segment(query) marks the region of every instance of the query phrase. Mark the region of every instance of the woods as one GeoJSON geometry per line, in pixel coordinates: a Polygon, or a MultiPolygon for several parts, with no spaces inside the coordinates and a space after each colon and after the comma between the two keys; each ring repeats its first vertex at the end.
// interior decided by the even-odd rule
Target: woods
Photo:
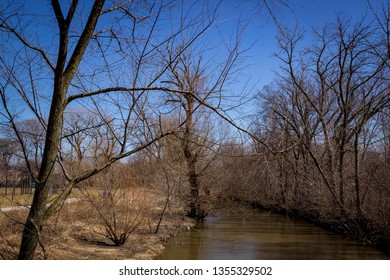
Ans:
{"type": "MultiPolygon", "coordinates": [[[[375,194],[371,192],[370,187],[376,188],[374,181],[376,176],[367,169],[366,161],[386,162],[386,151],[380,149],[386,145],[383,141],[389,136],[379,132],[385,130],[375,121],[386,115],[390,100],[388,91],[389,29],[379,27],[388,26],[388,9],[381,21],[371,25],[364,25],[364,21],[353,24],[339,17],[334,24],[325,27],[320,31],[316,31],[316,45],[308,47],[303,54],[296,51],[300,37],[298,33],[282,34],[279,40],[282,52],[279,56],[283,63],[282,69],[285,72],[272,88],[268,87],[262,93],[266,102],[264,108],[267,120],[275,123],[276,127],[272,132],[279,131],[279,145],[290,151],[283,153],[278,163],[285,180],[281,182],[282,197],[289,189],[293,194],[302,189],[308,189],[315,185],[303,187],[313,179],[308,175],[312,172],[318,177],[314,180],[322,183],[335,208],[339,210],[341,216],[354,219],[366,225],[366,199],[375,194]],[[294,178],[291,183],[287,178],[294,178]]],[[[388,211],[387,201],[376,201],[380,207],[385,222],[388,211]]]]}
{"type": "Polygon", "coordinates": [[[388,177],[388,144],[387,123],[378,121],[388,116],[389,98],[389,6],[383,6],[382,14],[375,14],[374,22],[364,18],[353,24],[350,20],[339,17],[332,23],[314,31],[315,42],[310,45],[303,45],[303,34],[296,30],[281,30],[278,39],[280,50],[276,53],[281,62],[281,73],[274,83],[265,87],[259,94],[261,102],[257,124],[254,129],[256,135],[271,147],[272,154],[259,143],[255,153],[263,155],[267,171],[257,177],[256,181],[266,182],[260,186],[264,191],[256,198],[264,205],[275,206],[289,212],[297,212],[315,221],[370,242],[388,235],[389,217],[388,196],[383,194],[389,192],[388,177]]]}
{"type": "Polygon", "coordinates": [[[181,214],[200,222],[216,209],[243,204],[294,214],[387,250],[390,246],[390,100],[389,87],[390,37],[390,3],[384,1],[379,12],[372,8],[357,22],[339,16],[332,22],[313,30],[313,42],[306,40],[299,28],[288,29],[279,24],[277,38],[279,49],[274,51],[280,62],[280,72],[273,82],[247,97],[230,91],[229,83],[234,83],[240,67],[242,30],[238,22],[232,37],[215,60],[204,38],[216,23],[221,3],[192,3],[141,1],[69,1],[65,3],[54,0],[40,8],[45,11],[41,23],[28,12],[30,4],[7,1],[0,6],[0,117],[1,187],[7,190],[21,183],[21,171],[34,189],[30,208],[23,224],[17,255],[17,259],[33,259],[38,246],[46,255],[43,233],[47,221],[55,215],[60,215],[65,202],[74,193],[94,211],[101,227],[98,235],[121,247],[142,223],[148,224],[149,231],[157,234],[164,219],[179,208],[181,214]],[[256,114],[246,114],[245,121],[240,123],[231,112],[238,109],[244,116],[248,99],[256,102],[256,114]],[[159,202],[150,201],[143,194],[149,192],[158,193],[159,202]]]}

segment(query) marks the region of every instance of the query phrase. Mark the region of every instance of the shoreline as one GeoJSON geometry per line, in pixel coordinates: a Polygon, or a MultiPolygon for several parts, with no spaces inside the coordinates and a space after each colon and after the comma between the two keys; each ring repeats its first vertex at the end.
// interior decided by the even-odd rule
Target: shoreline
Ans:
{"type": "MultiPolygon", "coordinates": [[[[179,233],[189,230],[196,225],[196,221],[184,215],[180,208],[165,214],[159,229],[158,233],[154,233],[156,224],[155,223],[161,210],[159,207],[155,207],[142,224],[129,237],[126,243],[121,246],[115,246],[100,234],[102,229],[94,224],[93,217],[84,215],[89,212],[82,200],[74,203],[66,204],[58,215],[49,220],[42,233],[47,257],[40,247],[34,259],[67,260],[153,260],[165,250],[167,243],[179,233]]],[[[309,213],[293,209],[286,210],[276,205],[268,206],[263,205],[258,202],[246,202],[240,201],[240,206],[235,208],[234,212],[240,212],[255,209],[263,210],[282,215],[287,215],[316,225],[327,230],[375,247],[382,252],[390,256],[390,240],[376,232],[363,240],[352,231],[348,232],[345,226],[352,221],[339,222],[335,220],[331,221],[322,220],[313,212],[309,213]]],[[[15,221],[22,221],[28,212],[21,209],[7,212],[10,221],[9,225],[3,223],[11,233],[3,235],[8,238],[7,242],[0,238],[0,259],[15,259],[19,241],[19,232],[22,226],[15,221]]],[[[211,212],[209,216],[213,216],[220,212],[234,211],[222,203],[218,208],[211,212]]],[[[0,217],[4,219],[5,213],[0,217]]]]}

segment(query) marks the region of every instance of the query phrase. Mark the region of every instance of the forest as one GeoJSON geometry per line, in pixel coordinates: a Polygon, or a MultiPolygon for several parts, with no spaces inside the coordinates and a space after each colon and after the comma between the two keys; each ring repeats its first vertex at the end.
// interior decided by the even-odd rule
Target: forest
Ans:
{"type": "Polygon", "coordinates": [[[100,246],[104,259],[104,243],[129,248],[138,246],[135,236],[166,241],[178,231],[187,229],[214,212],[242,207],[260,208],[301,218],[364,243],[373,245],[390,255],[390,66],[390,2],[384,0],[377,10],[368,2],[367,12],[356,21],[336,14],[333,21],[309,31],[314,40],[307,40],[299,27],[286,27],[278,16],[278,8],[284,1],[253,1],[255,8],[265,13],[274,23],[278,49],[274,51],[280,66],[276,78],[269,85],[251,90],[232,88],[239,78],[245,49],[241,41],[246,25],[239,21],[223,43],[205,39],[218,22],[223,1],[117,1],[65,1],[51,0],[32,4],[27,1],[3,1],[0,5],[0,218],[0,259],[75,258],[61,253],[69,248],[57,244],[73,239],[100,246]],[[248,102],[256,107],[255,112],[245,112],[248,102]]]}

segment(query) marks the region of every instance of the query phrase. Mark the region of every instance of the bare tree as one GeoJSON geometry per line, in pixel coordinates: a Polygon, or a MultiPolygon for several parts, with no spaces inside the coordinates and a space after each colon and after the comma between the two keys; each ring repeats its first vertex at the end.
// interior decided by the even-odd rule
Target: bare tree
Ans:
{"type": "MultiPolygon", "coordinates": [[[[148,114],[160,114],[150,108],[155,93],[172,90],[161,85],[160,79],[170,66],[161,56],[162,46],[168,43],[173,44],[185,30],[191,34],[183,48],[172,54],[173,63],[181,53],[212,25],[215,15],[214,11],[202,9],[199,16],[185,18],[168,29],[163,20],[172,10],[172,3],[148,1],[141,2],[127,1],[112,7],[103,0],[81,3],[75,0],[66,5],[54,0],[50,4],[51,14],[33,18],[27,11],[28,7],[14,3],[3,3],[1,7],[0,29],[2,41],[1,50],[4,55],[0,58],[2,122],[12,128],[15,138],[19,141],[27,167],[36,182],[36,186],[32,205],[23,232],[18,259],[29,259],[33,258],[43,224],[58,208],[68,196],[75,185],[108,168],[112,163],[136,153],[161,138],[174,132],[174,130],[161,132],[157,135],[145,133],[145,128],[157,124],[148,123],[148,114]],[[74,106],[78,106],[100,119],[94,130],[100,137],[104,132],[115,149],[110,151],[103,150],[95,157],[105,156],[104,161],[98,161],[87,169],[77,173],[69,172],[64,160],[69,151],[63,142],[68,140],[69,148],[77,146],[75,142],[69,143],[68,139],[86,131],[88,126],[68,134],[63,127],[69,110],[74,106]],[[22,133],[17,124],[25,116],[20,112],[21,108],[34,116],[45,130],[45,141],[38,174],[34,172],[22,133]],[[55,169],[60,170],[64,177],[63,190],[48,207],[47,200],[55,169]],[[15,107],[11,95],[15,96],[24,107],[15,107]],[[47,34],[52,34],[57,41],[50,41],[47,34]],[[46,24],[44,28],[36,28],[42,24],[43,19],[46,24]],[[54,27],[51,18],[57,19],[54,27]]],[[[97,141],[94,145],[102,145],[97,141]]]]}
{"type": "Polygon", "coordinates": [[[359,219],[364,219],[361,174],[362,160],[368,145],[362,145],[364,131],[373,129],[371,120],[389,105],[388,82],[387,76],[389,59],[388,55],[387,31],[379,28],[375,22],[368,22],[364,19],[354,25],[348,20],[338,17],[335,23],[326,25],[322,30],[315,30],[316,44],[299,52],[299,46],[303,34],[295,30],[291,31],[281,30],[279,41],[281,51],[278,55],[282,62],[284,73],[273,88],[269,87],[263,92],[267,101],[265,108],[271,119],[278,122],[277,130],[284,131],[284,139],[290,139],[284,144],[283,149],[291,145],[291,155],[301,162],[300,155],[305,159],[304,167],[313,165],[339,210],[346,216],[354,212],[359,219]],[[351,203],[356,211],[350,211],[351,203]]]}
{"type": "Polygon", "coordinates": [[[226,81],[231,73],[233,66],[235,66],[238,55],[237,49],[239,42],[236,42],[236,47],[229,51],[228,58],[222,66],[220,70],[214,66],[208,65],[202,61],[202,52],[196,54],[194,49],[183,52],[174,62],[173,51],[169,48],[165,57],[169,67],[166,83],[177,89],[177,92],[171,92],[167,100],[167,104],[171,104],[178,116],[179,122],[182,122],[182,130],[174,135],[181,140],[181,151],[186,163],[189,189],[188,204],[188,216],[202,221],[207,215],[207,211],[205,205],[205,195],[210,192],[201,187],[201,177],[218,153],[219,145],[213,140],[211,135],[212,125],[211,114],[219,111],[215,103],[221,102],[224,98],[222,94],[226,81]]]}
{"type": "Polygon", "coordinates": [[[0,173],[2,178],[0,182],[0,186],[5,188],[5,193],[3,194],[7,195],[8,193],[9,181],[9,174],[13,160],[17,154],[17,143],[9,139],[4,138],[0,138],[0,173]]]}
{"type": "Polygon", "coordinates": [[[172,101],[179,103],[184,111],[184,127],[182,135],[182,151],[187,163],[189,187],[190,189],[190,195],[188,205],[190,210],[188,215],[199,220],[203,219],[206,214],[202,208],[199,193],[200,186],[198,168],[197,163],[202,144],[201,146],[196,140],[197,136],[195,132],[196,128],[194,122],[196,106],[194,95],[199,95],[199,91],[203,91],[204,84],[202,80],[202,75],[199,64],[192,66],[188,58],[184,56],[179,59],[175,65],[171,65],[170,71],[171,70],[173,78],[170,82],[176,85],[178,89],[189,93],[178,94],[172,101]]]}

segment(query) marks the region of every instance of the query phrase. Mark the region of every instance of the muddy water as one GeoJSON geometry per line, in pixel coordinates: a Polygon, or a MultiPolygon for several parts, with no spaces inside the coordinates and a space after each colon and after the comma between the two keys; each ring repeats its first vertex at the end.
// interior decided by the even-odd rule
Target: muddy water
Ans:
{"type": "Polygon", "coordinates": [[[290,259],[294,260],[303,259],[309,260],[314,259],[329,259],[333,260],[344,259],[390,259],[389,257],[374,248],[344,238],[306,222],[266,212],[254,212],[248,215],[239,214],[210,217],[203,223],[199,224],[194,229],[179,235],[170,241],[166,250],[156,259],[181,260],[236,259],[240,260],[249,259],[290,259]]]}

